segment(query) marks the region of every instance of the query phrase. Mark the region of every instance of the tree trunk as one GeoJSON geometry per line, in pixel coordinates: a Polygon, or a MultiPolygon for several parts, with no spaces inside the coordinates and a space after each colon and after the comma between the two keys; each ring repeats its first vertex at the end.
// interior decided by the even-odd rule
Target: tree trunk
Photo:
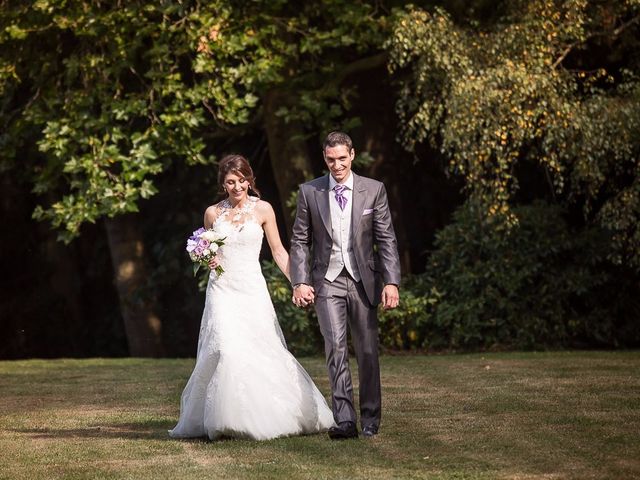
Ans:
{"type": "Polygon", "coordinates": [[[136,218],[130,214],[115,217],[105,221],[109,245],[120,304],[130,355],[140,357],[155,357],[162,356],[164,352],[162,341],[161,321],[154,311],[153,298],[146,283],[147,277],[144,259],[144,246],[136,218]]]}
{"type": "Polygon", "coordinates": [[[286,225],[286,230],[283,236],[289,237],[294,221],[290,200],[292,196],[298,189],[299,184],[311,178],[313,174],[312,165],[307,147],[303,137],[304,131],[298,124],[287,124],[282,117],[275,115],[279,108],[288,104],[288,93],[278,90],[271,90],[264,98],[264,120],[271,166],[278,189],[280,201],[286,225]]]}
{"type": "Polygon", "coordinates": [[[87,328],[82,327],[86,321],[86,317],[83,313],[81,288],[82,282],[82,274],[79,270],[76,257],[71,253],[71,246],[66,246],[56,239],[54,235],[50,233],[44,245],[44,250],[52,267],[51,290],[65,300],[65,310],[66,314],[61,325],[65,328],[68,345],[64,355],[86,355],[87,341],[87,328]]]}
{"type": "Polygon", "coordinates": [[[408,227],[412,224],[411,220],[417,213],[403,202],[403,190],[415,182],[415,179],[408,178],[411,174],[404,159],[406,154],[395,141],[396,121],[394,114],[393,92],[386,80],[386,71],[384,67],[384,55],[371,57],[367,63],[361,62],[360,67],[348,80],[356,83],[360,98],[359,109],[353,112],[360,117],[362,123],[353,141],[358,144],[359,152],[367,151],[374,160],[363,173],[384,182],[386,186],[393,223],[398,243],[402,274],[411,273],[411,255],[409,245],[408,227]],[[407,211],[410,218],[404,217],[407,211]]]}

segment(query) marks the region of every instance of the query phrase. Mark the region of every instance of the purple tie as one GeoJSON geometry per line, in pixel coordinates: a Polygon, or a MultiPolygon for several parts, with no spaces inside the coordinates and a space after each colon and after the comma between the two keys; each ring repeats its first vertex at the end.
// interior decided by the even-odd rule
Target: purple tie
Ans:
{"type": "Polygon", "coordinates": [[[347,203],[347,199],[343,193],[344,191],[347,187],[344,185],[340,184],[336,184],[334,187],[336,201],[341,209],[343,211],[347,203]]]}

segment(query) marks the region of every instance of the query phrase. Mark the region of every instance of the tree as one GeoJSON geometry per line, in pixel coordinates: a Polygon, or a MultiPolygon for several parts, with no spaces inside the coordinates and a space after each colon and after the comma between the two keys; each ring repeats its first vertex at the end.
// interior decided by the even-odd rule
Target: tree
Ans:
{"type": "Polygon", "coordinates": [[[481,27],[476,23],[456,24],[443,9],[437,8],[431,13],[412,7],[397,11],[393,34],[387,44],[390,54],[390,68],[400,86],[397,108],[402,129],[399,138],[409,151],[428,141],[448,157],[450,171],[463,177],[469,196],[483,204],[486,221],[502,221],[507,228],[518,222],[510,206],[519,187],[518,169],[526,164],[535,165],[548,179],[549,193],[565,202],[581,205],[587,219],[597,221],[612,233],[612,259],[619,263],[629,263],[640,269],[640,134],[640,59],[636,53],[639,47],[640,1],[630,0],[604,3],[586,0],[531,0],[512,2],[504,16],[491,25],[481,27]]]}
{"type": "MultiPolygon", "coordinates": [[[[281,206],[288,213],[291,195],[301,182],[313,176],[315,168],[306,141],[339,126],[346,129],[358,123],[347,115],[355,91],[343,82],[355,72],[384,65],[384,56],[380,54],[386,30],[386,12],[366,2],[347,2],[343,0],[309,2],[299,5],[284,1],[263,1],[253,2],[217,2],[216,7],[202,15],[195,71],[207,78],[208,85],[200,94],[218,108],[213,112],[218,122],[228,125],[252,124],[262,125],[266,133],[271,164],[278,187],[281,206]]],[[[291,227],[291,218],[285,214],[286,223],[291,227]]]]}

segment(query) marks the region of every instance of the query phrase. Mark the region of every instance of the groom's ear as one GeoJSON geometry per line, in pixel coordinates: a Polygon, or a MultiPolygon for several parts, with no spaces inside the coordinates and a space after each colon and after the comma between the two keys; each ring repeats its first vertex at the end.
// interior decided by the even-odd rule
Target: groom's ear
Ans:
{"type": "Polygon", "coordinates": [[[353,160],[355,156],[355,152],[354,148],[351,148],[350,154],[351,160],[353,160]]]}

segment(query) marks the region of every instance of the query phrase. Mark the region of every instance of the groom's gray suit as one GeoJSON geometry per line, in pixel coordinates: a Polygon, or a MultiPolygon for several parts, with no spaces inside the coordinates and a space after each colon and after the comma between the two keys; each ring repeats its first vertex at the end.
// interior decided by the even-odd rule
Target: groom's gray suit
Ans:
{"type": "Polygon", "coordinates": [[[331,384],[333,413],[337,423],[357,421],[353,401],[352,383],[348,363],[347,322],[350,328],[359,371],[360,419],[362,428],[372,425],[379,426],[381,411],[380,376],[378,358],[378,335],[377,306],[380,302],[383,284],[399,285],[400,279],[399,256],[385,189],[382,182],[353,174],[353,189],[350,193],[351,208],[349,241],[339,238],[339,228],[331,223],[337,209],[329,203],[335,201],[328,174],[300,186],[290,252],[290,268],[292,285],[305,284],[314,286],[317,316],[324,339],[328,371],[331,384]],[[348,265],[341,269],[342,262],[336,261],[336,250],[342,249],[348,265]]]}

